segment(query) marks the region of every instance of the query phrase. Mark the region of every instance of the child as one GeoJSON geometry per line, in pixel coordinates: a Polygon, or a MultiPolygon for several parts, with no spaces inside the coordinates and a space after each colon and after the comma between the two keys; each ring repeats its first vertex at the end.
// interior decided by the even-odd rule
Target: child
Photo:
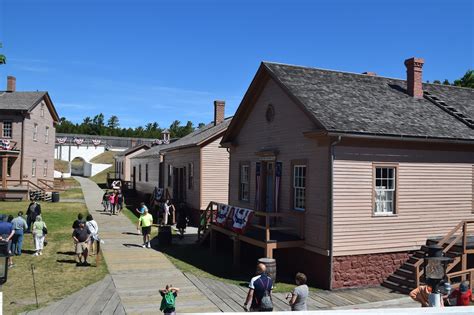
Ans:
{"type": "Polygon", "coordinates": [[[429,307],[429,296],[432,292],[432,287],[429,285],[421,285],[410,292],[409,296],[415,301],[416,301],[420,303],[422,307],[429,307]]]}
{"type": "Polygon", "coordinates": [[[108,202],[109,204],[109,197],[107,189],[103,195],[102,203],[104,208],[104,211],[107,211],[109,207],[108,202]]]}
{"type": "Polygon", "coordinates": [[[177,295],[179,291],[179,288],[175,288],[170,285],[166,285],[165,289],[159,290],[160,294],[162,298],[160,309],[166,315],[174,315],[175,313],[175,302],[177,295]]]}
{"type": "Polygon", "coordinates": [[[449,299],[456,299],[456,306],[469,306],[471,301],[473,301],[472,292],[470,288],[469,290],[469,283],[468,281],[464,281],[460,284],[459,288],[455,289],[449,296],[449,299]]]}

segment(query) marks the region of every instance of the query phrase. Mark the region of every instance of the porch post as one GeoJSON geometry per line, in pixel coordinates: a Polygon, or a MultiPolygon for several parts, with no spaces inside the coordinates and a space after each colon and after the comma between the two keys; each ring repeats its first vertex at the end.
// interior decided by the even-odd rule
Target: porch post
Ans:
{"type": "Polygon", "coordinates": [[[265,246],[265,257],[268,258],[273,258],[273,248],[271,245],[270,247],[268,243],[265,246]]]}
{"type": "Polygon", "coordinates": [[[8,157],[4,156],[2,158],[2,187],[3,189],[7,189],[7,173],[8,157]]]}

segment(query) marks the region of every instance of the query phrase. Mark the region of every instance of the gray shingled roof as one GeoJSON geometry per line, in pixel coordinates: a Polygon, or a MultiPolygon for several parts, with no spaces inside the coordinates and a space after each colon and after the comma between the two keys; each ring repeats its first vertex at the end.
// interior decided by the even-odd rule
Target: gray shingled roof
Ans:
{"type": "Polygon", "coordinates": [[[169,151],[180,148],[186,147],[197,146],[209,139],[220,133],[225,131],[228,127],[232,119],[232,117],[227,118],[221,123],[215,126],[213,122],[198,129],[184,137],[168,145],[161,150],[165,151],[169,151]]]}
{"type": "Polygon", "coordinates": [[[31,109],[35,105],[45,96],[47,92],[42,91],[34,92],[6,92],[0,91],[0,110],[14,110],[27,111],[31,109]]]}
{"type": "Polygon", "coordinates": [[[162,144],[160,145],[156,145],[145,151],[131,158],[132,159],[140,159],[153,157],[154,158],[159,158],[160,156],[160,152],[169,146],[171,144],[162,144]]]}
{"type": "MultiPolygon", "coordinates": [[[[406,82],[403,80],[303,67],[266,62],[262,64],[270,71],[273,78],[282,84],[284,88],[301,103],[308,113],[328,131],[336,132],[361,134],[436,138],[474,140],[474,130],[453,116],[426,99],[416,99],[406,94],[406,82]]],[[[429,92],[470,118],[474,118],[474,89],[463,88],[433,84],[423,84],[423,89],[429,92]]]]}
{"type": "Polygon", "coordinates": [[[145,150],[148,150],[150,147],[148,145],[144,144],[140,144],[140,145],[135,146],[128,149],[120,152],[115,155],[116,157],[125,156],[129,154],[134,152],[143,148],[145,148],[145,150]]]}

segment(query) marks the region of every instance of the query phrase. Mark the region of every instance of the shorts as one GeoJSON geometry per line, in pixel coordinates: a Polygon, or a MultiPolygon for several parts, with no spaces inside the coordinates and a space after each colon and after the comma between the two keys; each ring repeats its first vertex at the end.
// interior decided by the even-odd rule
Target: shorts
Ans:
{"type": "Polygon", "coordinates": [[[76,244],[76,254],[82,254],[83,252],[88,251],[88,244],[85,242],[80,242],[76,244]]]}
{"type": "Polygon", "coordinates": [[[149,227],[142,227],[142,234],[145,235],[149,235],[151,232],[151,226],[147,226],[149,227]]]}

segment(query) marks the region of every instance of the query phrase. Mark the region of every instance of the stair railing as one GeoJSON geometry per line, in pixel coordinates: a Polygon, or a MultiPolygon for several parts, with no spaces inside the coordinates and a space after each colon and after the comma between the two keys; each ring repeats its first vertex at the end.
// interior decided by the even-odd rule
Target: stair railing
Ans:
{"type": "Polygon", "coordinates": [[[198,230],[198,242],[204,234],[204,233],[208,231],[210,224],[214,223],[217,212],[218,203],[211,201],[206,208],[201,214],[200,216],[198,230]]]}
{"type": "MultiPolygon", "coordinates": [[[[461,262],[461,271],[450,274],[447,275],[449,279],[450,275],[461,273],[461,275],[466,274],[467,266],[467,254],[474,253],[474,249],[468,250],[467,247],[467,236],[468,232],[467,230],[468,224],[474,223],[474,220],[462,220],[443,238],[436,244],[443,247],[443,253],[446,253],[455,245],[461,240],[462,248],[462,252],[460,257],[456,257],[453,262],[448,265],[446,269],[447,273],[455,267],[461,262]],[[445,245],[457,232],[461,232],[449,242],[449,244],[445,245]]],[[[414,265],[415,269],[415,278],[417,288],[420,284],[420,278],[423,274],[425,270],[420,269],[424,262],[424,258],[420,258],[414,265]]]]}

